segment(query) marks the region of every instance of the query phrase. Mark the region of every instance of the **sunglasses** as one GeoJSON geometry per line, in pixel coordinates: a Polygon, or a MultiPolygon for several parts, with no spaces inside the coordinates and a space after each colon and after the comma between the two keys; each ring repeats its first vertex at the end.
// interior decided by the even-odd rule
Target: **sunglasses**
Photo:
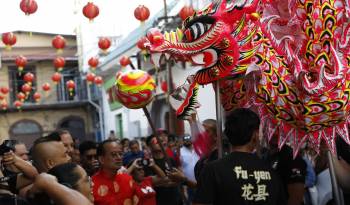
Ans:
{"type": "Polygon", "coordinates": [[[183,139],[186,140],[191,140],[191,136],[184,136],[183,139]]]}
{"type": "Polygon", "coordinates": [[[97,155],[87,155],[85,156],[87,160],[90,160],[97,159],[97,155]]]}

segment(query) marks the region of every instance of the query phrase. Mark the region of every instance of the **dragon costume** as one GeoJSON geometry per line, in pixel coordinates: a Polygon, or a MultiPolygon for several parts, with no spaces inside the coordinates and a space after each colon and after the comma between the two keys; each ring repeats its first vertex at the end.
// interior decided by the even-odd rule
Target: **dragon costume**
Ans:
{"type": "Polygon", "coordinates": [[[270,140],[278,132],[280,148],[289,140],[296,156],[302,144],[307,141],[318,151],[322,139],[326,143],[331,151],[335,152],[335,139],[339,136],[350,144],[348,129],[350,105],[350,47],[349,43],[350,35],[350,0],[218,0],[185,20],[182,29],[161,35],[153,30],[147,34],[149,41],[146,45],[153,56],[153,60],[156,64],[160,54],[165,54],[177,60],[185,60],[204,67],[191,76],[189,85],[184,89],[188,92],[185,96],[175,92],[174,98],[180,98],[181,102],[177,111],[178,116],[183,117],[190,115],[197,103],[195,98],[198,85],[205,85],[219,80],[221,102],[225,111],[229,112],[238,107],[250,107],[259,114],[266,137],[270,140]]]}

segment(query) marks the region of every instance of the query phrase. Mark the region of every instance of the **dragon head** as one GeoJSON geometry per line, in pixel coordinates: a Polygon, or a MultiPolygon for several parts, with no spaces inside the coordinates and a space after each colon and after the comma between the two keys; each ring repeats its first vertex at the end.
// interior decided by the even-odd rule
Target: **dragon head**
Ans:
{"type": "Polygon", "coordinates": [[[257,20],[259,15],[255,13],[258,5],[259,0],[220,0],[214,2],[202,10],[197,12],[192,16],[187,18],[183,23],[183,28],[173,32],[162,34],[159,30],[152,29],[146,34],[149,41],[145,46],[150,50],[152,57],[152,61],[157,65],[162,54],[164,54],[178,60],[184,60],[203,67],[194,76],[195,82],[199,84],[207,84],[230,75],[244,73],[247,67],[243,68],[240,65],[251,57],[255,48],[251,40],[256,37],[256,29],[248,22],[257,20]]]}

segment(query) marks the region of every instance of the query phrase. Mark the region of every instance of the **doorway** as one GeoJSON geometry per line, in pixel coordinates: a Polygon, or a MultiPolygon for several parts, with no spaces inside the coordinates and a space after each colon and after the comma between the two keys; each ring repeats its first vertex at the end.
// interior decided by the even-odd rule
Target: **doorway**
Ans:
{"type": "Polygon", "coordinates": [[[28,149],[33,145],[33,143],[37,138],[42,137],[42,128],[40,124],[33,120],[25,119],[23,119],[16,122],[10,127],[9,132],[10,139],[17,140],[25,144],[28,149]]]}
{"type": "Polygon", "coordinates": [[[58,124],[58,129],[64,129],[69,131],[73,138],[77,139],[81,142],[87,140],[86,137],[85,128],[85,124],[83,119],[77,116],[70,116],[62,119],[58,124]]]}

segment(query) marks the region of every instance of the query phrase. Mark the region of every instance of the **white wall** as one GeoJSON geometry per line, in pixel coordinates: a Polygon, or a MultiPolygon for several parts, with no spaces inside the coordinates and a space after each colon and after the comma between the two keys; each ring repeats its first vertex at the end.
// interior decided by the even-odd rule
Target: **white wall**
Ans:
{"type": "MultiPolygon", "coordinates": [[[[201,107],[197,110],[199,119],[202,120],[210,118],[216,119],[215,102],[215,95],[213,87],[210,83],[209,85],[201,86],[200,87],[199,91],[198,100],[201,105],[201,107]]],[[[174,82],[176,86],[179,86],[185,83],[186,79],[189,75],[195,74],[195,72],[200,68],[187,65],[186,69],[183,69],[181,65],[177,65],[172,69],[173,73],[173,76],[174,82]]]]}
{"type": "Polygon", "coordinates": [[[116,131],[116,115],[121,114],[122,114],[123,128],[123,137],[126,138],[132,138],[146,136],[149,134],[148,131],[148,124],[147,119],[144,114],[142,110],[142,109],[133,110],[122,107],[122,108],[112,111],[110,109],[106,92],[103,92],[102,96],[103,100],[104,123],[105,129],[105,135],[102,137],[106,138],[109,136],[110,130],[112,130],[116,131]]]}

